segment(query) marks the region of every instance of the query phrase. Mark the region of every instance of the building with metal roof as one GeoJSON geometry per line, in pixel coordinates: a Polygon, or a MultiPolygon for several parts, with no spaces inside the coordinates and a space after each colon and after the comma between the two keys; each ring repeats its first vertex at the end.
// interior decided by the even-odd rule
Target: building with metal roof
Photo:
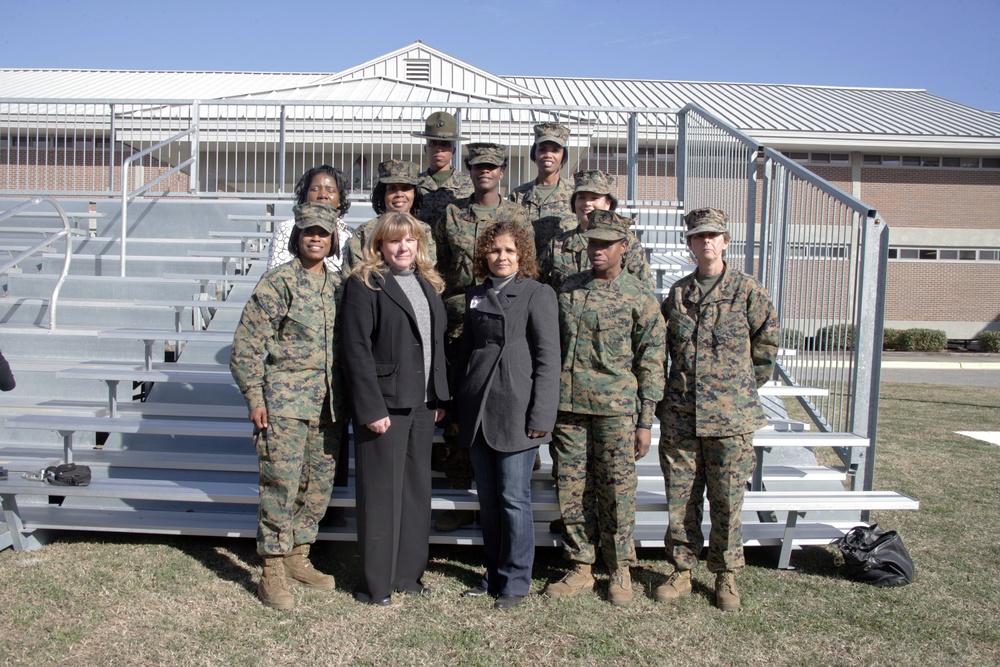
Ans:
{"type": "Polygon", "coordinates": [[[350,171],[356,190],[368,189],[376,163],[388,157],[421,160],[422,143],[412,137],[430,108],[446,108],[458,114],[464,135],[509,144],[512,153],[506,184],[509,188],[532,177],[528,151],[533,123],[557,118],[571,127],[570,168],[600,168],[621,175],[623,198],[658,205],[678,204],[673,157],[678,140],[677,111],[693,102],[764,145],[782,152],[851,195],[877,208],[892,227],[887,326],[945,328],[952,338],[970,338],[983,328],[1000,328],[1000,113],[975,109],[922,90],[801,85],[512,76],[491,73],[418,42],[336,73],[100,71],[96,70],[0,69],[0,192],[48,191],[59,194],[119,193],[125,159],[175,137],[167,152],[145,157],[145,179],[161,167],[194,159],[190,181],[164,179],[171,195],[284,197],[299,172],[321,161],[350,171]],[[98,173],[85,187],[71,186],[67,170],[86,171],[98,173]],[[934,286],[931,299],[913,299],[913,285],[934,286]],[[965,294],[960,305],[948,295],[965,294]]]}

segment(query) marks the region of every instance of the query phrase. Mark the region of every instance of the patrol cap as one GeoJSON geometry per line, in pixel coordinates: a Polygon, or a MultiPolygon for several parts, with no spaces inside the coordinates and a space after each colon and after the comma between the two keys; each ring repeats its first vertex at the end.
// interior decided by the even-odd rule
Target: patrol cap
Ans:
{"type": "Polygon", "coordinates": [[[598,170],[585,170],[574,173],[574,194],[581,192],[591,192],[600,195],[611,195],[611,189],[614,179],[605,172],[598,170]]]}
{"type": "Polygon", "coordinates": [[[728,233],[727,225],[728,217],[723,211],[717,209],[705,207],[691,211],[684,218],[687,229],[685,233],[685,239],[701,233],[728,233]]]}
{"type": "Polygon", "coordinates": [[[507,158],[507,151],[506,146],[493,143],[471,143],[467,145],[467,151],[466,164],[470,165],[481,164],[489,164],[497,166],[502,166],[505,162],[507,158]]]}
{"type": "Polygon", "coordinates": [[[549,141],[565,148],[570,133],[567,127],[560,123],[553,122],[535,124],[534,128],[535,140],[534,142],[536,146],[542,142],[549,141]]]}
{"type": "Polygon", "coordinates": [[[336,209],[326,204],[315,202],[307,202],[293,207],[295,225],[298,229],[303,230],[313,227],[320,227],[332,235],[335,231],[339,217],[336,209]]]}
{"type": "Polygon", "coordinates": [[[625,240],[628,236],[628,230],[631,225],[632,220],[619,215],[610,210],[594,209],[588,215],[589,227],[582,235],[588,239],[594,239],[610,241],[625,240]]]}
{"type": "Polygon", "coordinates": [[[383,162],[378,165],[378,176],[377,183],[394,184],[406,184],[416,186],[418,182],[419,169],[417,164],[413,162],[391,159],[383,162]]]}
{"type": "Polygon", "coordinates": [[[455,117],[449,113],[445,112],[434,112],[425,120],[425,131],[422,133],[411,133],[412,136],[429,139],[454,142],[459,141],[467,141],[466,137],[457,136],[457,122],[455,117]]]}

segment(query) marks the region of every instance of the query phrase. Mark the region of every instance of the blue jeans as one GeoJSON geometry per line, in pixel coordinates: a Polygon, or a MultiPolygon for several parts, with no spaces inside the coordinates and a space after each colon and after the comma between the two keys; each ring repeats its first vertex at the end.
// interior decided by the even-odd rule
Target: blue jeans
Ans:
{"type": "Polygon", "coordinates": [[[471,456],[479,499],[484,548],[485,573],[480,584],[492,594],[528,595],[530,591],[535,544],[533,516],[531,504],[531,478],[537,447],[517,452],[500,452],[490,448],[479,433],[471,446],[471,456]]]}

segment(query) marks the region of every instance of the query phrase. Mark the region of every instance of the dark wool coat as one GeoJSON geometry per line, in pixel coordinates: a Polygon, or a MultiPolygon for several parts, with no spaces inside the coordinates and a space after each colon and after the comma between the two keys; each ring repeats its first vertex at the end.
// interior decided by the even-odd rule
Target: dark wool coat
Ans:
{"type": "Polygon", "coordinates": [[[498,294],[482,285],[473,286],[467,291],[465,317],[457,364],[458,389],[455,393],[460,430],[459,443],[470,447],[480,427],[489,447],[502,452],[522,451],[548,441],[554,426],[559,398],[560,359],[557,298],[551,287],[526,278],[515,278],[498,294]],[[525,433],[529,429],[546,432],[549,437],[530,440],[525,433]]]}

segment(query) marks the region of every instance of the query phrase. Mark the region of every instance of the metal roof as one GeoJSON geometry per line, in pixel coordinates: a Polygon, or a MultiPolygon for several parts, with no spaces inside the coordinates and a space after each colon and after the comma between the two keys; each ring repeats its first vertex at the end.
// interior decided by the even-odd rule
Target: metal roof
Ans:
{"type": "Polygon", "coordinates": [[[315,73],[0,69],[0,98],[44,99],[70,102],[76,99],[135,100],[259,100],[371,102],[431,103],[444,105],[527,103],[539,106],[575,106],[602,107],[612,114],[624,107],[679,109],[692,101],[713,112],[761,142],[778,147],[823,147],[861,150],[881,148],[1000,151],[1000,114],[965,106],[921,90],[748,83],[729,83],[493,75],[418,42],[338,73],[315,73]],[[429,61],[430,82],[416,81],[407,76],[407,61],[429,61]]]}
{"type": "Polygon", "coordinates": [[[692,101],[719,115],[752,136],[775,132],[790,133],[887,135],[917,137],[951,137],[1000,138],[1000,123],[996,114],[972,108],[917,89],[883,89],[777,84],[731,83],[537,77],[506,77],[512,82],[542,93],[555,104],[576,105],[639,106],[679,108],[692,101]]]}

